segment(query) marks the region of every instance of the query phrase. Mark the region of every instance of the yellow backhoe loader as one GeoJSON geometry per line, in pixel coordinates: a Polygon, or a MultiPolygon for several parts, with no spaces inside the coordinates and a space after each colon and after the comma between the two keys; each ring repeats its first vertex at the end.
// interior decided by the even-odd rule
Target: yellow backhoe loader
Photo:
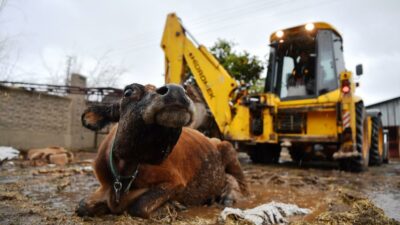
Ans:
{"type": "MultiPolygon", "coordinates": [[[[250,94],[232,77],[203,45],[198,44],[182,24],[179,18],[174,14],[168,14],[161,45],[165,55],[165,82],[183,84],[189,79],[193,79],[214,119],[218,129],[223,138],[240,144],[241,148],[247,150],[254,163],[278,163],[282,146],[288,148],[293,161],[312,160],[316,158],[339,161],[342,170],[360,171],[369,165],[378,165],[382,162],[383,148],[383,132],[379,112],[367,113],[362,99],[354,94],[357,85],[354,81],[352,72],[345,69],[343,54],[342,37],[336,29],[327,23],[320,22],[306,24],[274,32],[270,37],[270,52],[265,87],[262,93],[250,94]]],[[[356,70],[357,75],[362,75],[362,65],[357,65],[356,70]]]]}

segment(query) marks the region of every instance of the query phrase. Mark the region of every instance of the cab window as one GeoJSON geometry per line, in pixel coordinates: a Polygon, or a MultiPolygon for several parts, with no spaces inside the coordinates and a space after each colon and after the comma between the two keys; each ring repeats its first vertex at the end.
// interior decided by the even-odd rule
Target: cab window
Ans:
{"type": "Polygon", "coordinates": [[[332,40],[332,31],[328,30],[320,30],[317,35],[318,51],[317,74],[318,72],[318,89],[319,95],[321,95],[334,90],[338,88],[338,81],[337,74],[335,68],[335,64],[332,40]]]}
{"type": "Polygon", "coordinates": [[[296,40],[300,42],[296,44],[296,42],[281,46],[281,54],[278,58],[277,63],[278,66],[277,71],[277,85],[278,87],[276,93],[283,99],[310,98],[315,97],[315,56],[316,58],[315,49],[315,42],[307,40],[296,40]]]}

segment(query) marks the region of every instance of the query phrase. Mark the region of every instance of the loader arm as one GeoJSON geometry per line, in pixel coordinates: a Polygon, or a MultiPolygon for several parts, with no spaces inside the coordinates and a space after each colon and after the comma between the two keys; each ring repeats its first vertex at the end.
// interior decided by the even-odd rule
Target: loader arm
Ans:
{"type": "Polygon", "coordinates": [[[202,45],[196,45],[188,38],[187,33],[176,15],[172,13],[168,15],[162,39],[161,46],[165,55],[165,83],[171,83],[182,84],[187,78],[185,72],[185,68],[189,68],[210,110],[214,117],[219,129],[223,134],[227,125],[231,122],[232,118],[231,110],[229,104],[230,100],[230,96],[237,86],[236,82],[208,50],[202,45]]]}

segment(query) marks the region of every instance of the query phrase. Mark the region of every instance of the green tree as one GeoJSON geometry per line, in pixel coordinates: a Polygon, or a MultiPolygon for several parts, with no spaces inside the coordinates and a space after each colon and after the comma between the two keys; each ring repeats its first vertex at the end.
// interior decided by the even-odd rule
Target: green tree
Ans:
{"type": "Polygon", "coordinates": [[[264,68],[263,62],[259,60],[257,56],[253,56],[245,51],[241,52],[237,52],[232,49],[237,44],[223,39],[219,39],[210,49],[211,52],[228,72],[232,76],[237,80],[241,81],[242,80],[248,83],[255,84],[264,68]]]}

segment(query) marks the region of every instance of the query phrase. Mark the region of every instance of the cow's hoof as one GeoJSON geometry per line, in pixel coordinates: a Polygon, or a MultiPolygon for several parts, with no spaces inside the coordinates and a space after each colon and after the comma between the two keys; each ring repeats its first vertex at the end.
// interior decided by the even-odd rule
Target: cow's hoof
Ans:
{"type": "Polygon", "coordinates": [[[90,217],[94,215],[87,209],[87,208],[85,200],[86,199],[82,199],[79,203],[78,207],[76,208],[75,213],[80,217],[90,217]]]}
{"type": "Polygon", "coordinates": [[[179,202],[177,201],[172,201],[171,204],[177,211],[182,211],[187,210],[187,207],[179,202]]]}
{"type": "Polygon", "coordinates": [[[150,213],[149,213],[144,209],[137,204],[133,204],[133,205],[129,207],[127,211],[128,211],[128,214],[134,217],[139,217],[147,219],[150,217],[150,213]]]}
{"type": "Polygon", "coordinates": [[[225,207],[229,207],[233,205],[235,201],[234,199],[228,196],[225,196],[221,198],[220,203],[221,204],[225,206],[225,207]]]}

